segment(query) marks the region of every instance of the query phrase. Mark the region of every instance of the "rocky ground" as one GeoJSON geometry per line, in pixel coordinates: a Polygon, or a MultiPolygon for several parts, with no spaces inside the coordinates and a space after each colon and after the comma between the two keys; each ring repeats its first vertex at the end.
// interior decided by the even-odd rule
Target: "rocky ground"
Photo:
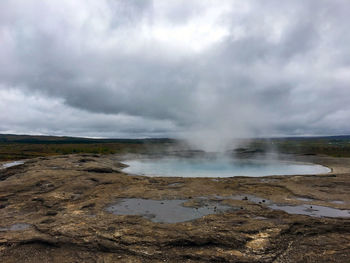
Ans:
{"type": "Polygon", "coordinates": [[[245,178],[241,177],[217,179],[203,178],[151,178],[127,175],[121,171],[120,157],[115,155],[106,156],[92,155],[68,155],[28,160],[25,164],[0,170],[0,262],[7,262],[350,262],[350,218],[331,218],[292,214],[270,208],[267,204],[276,204],[322,206],[350,210],[350,159],[310,156],[300,156],[296,158],[303,161],[314,161],[331,167],[334,171],[328,175],[306,176],[279,176],[260,178],[245,178]],[[185,199],[187,207],[200,207],[204,200],[232,206],[232,210],[212,214],[190,221],[175,223],[158,223],[144,217],[135,215],[115,215],[105,210],[108,205],[118,202],[122,198],[138,198],[160,200],[185,199]]]}

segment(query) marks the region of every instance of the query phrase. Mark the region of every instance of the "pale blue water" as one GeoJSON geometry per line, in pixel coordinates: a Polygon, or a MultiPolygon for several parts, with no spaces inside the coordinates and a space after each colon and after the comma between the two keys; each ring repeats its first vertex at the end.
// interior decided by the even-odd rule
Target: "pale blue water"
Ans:
{"type": "Polygon", "coordinates": [[[8,162],[1,165],[0,164],[0,169],[4,169],[9,168],[15,166],[24,164],[24,161],[15,161],[11,162],[8,162]]]}
{"type": "Polygon", "coordinates": [[[128,173],[149,176],[178,177],[226,177],[243,176],[256,177],[274,175],[290,175],[321,174],[330,172],[330,169],[321,165],[281,161],[275,160],[236,160],[225,158],[164,158],[162,159],[144,159],[123,161],[130,166],[122,170],[128,173]]]}

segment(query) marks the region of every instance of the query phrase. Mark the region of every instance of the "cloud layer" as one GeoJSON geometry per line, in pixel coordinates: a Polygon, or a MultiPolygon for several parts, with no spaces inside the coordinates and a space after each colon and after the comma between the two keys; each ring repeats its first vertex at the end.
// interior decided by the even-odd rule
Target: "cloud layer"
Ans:
{"type": "Polygon", "coordinates": [[[203,138],[216,144],[225,143],[228,138],[244,136],[345,134],[350,132],[350,27],[350,2],[346,0],[266,1],[251,0],[243,1],[230,0],[217,2],[212,0],[182,1],[79,0],[67,1],[1,0],[0,8],[0,132],[59,134],[104,137],[133,137],[156,136],[186,137],[201,143],[203,138]]]}

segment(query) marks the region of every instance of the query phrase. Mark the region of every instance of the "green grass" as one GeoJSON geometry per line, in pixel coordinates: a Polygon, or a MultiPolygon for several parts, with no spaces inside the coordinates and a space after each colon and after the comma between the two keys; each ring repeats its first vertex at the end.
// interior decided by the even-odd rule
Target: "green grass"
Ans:
{"type": "MultiPolygon", "coordinates": [[[[130,153],[160,153],[176,145],[176,141],[169,139],[91,139],[67,137],[33,136],[21,135],[0,135],[0,160],[14,160],[45,156],[80,153],[101,154],[130,153]]],[[[340,137],[300,138],[284,138],[262,139],[255,139],[250,141],[249,145],[245,146],[244,148],[258,152],[263,152],[274,151],[283,153],[304,154],[311,155],[318,154],[339,157],[350,157],[350,136],[338,136],[340,137]]]]}
{"type": "Polygon", "coordinates": [[[132,139],[109,139],[100,139],[102,140],[94,139],[75,138],[65,137],[31,136],[12,135],[0,135],[0,160],[14,160],[45,156],[80,153],[99,154],[132,153],[145,153],[151,151],[163,151],[169,144],[173,144],[173,141],[168,139],[143,139],[138,140],[132,139]]]}
{"type": "Polygon", "coordinates": [[[334,137],[304,138],[306,137],[300,138],[266,139],[256,140],[250,143],[249,148],[260,149],[265,151],[272,150],[277,152],[286,153],[298,154],[315,155],[326,155],[336,157],[350,157],[350,137],[346,136],[340,136],[338,137],[334,137]]]}

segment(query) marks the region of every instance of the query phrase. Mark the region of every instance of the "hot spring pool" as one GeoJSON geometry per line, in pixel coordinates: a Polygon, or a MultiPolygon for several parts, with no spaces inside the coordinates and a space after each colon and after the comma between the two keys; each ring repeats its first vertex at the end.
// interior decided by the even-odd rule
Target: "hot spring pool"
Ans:
{"type": "Polygon", "coordinates": [[[321,165],[292,162],[273,160],[242,160],[223,158],[164,158],[160,159],[141,159],[124,161],[123,163],[129,166],[122,171],[132,174],[148,176],[177,177],[229,177],[240,176],[259,177],[273,175],[294,175],[321,174],[330,172],[330,169],[321,165]]]}

